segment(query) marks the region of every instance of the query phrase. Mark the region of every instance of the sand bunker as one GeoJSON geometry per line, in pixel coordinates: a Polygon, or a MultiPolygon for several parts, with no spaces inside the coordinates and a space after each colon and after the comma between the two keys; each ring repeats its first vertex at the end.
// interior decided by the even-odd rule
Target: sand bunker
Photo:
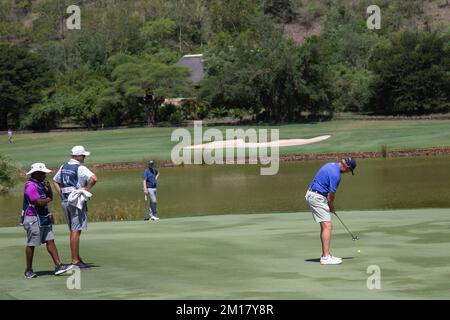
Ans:
{"type": "Polygon", "coordinates": [[[216,141],[208,143],[203,144],[184,147],[184,149],[213,149],[240,148],[254,148],[265,147],[269,148],[279,146],[279,147],[298,146],[310,144],[320,142],[328,139],[332,136],[328,135],[324,135],[308,139],[287,139],[279,140],[268,142],[264,142],[256,143],[250,142],[246,143],[243,139],[239,139],[222,141],[216,141]]]}

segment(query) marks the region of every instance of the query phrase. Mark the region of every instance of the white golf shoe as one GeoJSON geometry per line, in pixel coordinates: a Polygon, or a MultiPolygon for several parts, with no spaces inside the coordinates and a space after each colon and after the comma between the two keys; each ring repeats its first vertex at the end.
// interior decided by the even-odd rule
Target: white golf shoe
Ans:
{"type": "Polygon", "coordinates": [[[338,257],[333,257],[335,256],[328,255],[328,256],[320,258],[320,263],[323,265],[335,265],[340,264],[342,263],[342,259],[338,257]]]}
{"type": "Polygon", "coordinates": [[[158,221],[159,219],[159,218],[155,216],[151,216],[151,218],[150,219],[154,221],[158,221]]]}

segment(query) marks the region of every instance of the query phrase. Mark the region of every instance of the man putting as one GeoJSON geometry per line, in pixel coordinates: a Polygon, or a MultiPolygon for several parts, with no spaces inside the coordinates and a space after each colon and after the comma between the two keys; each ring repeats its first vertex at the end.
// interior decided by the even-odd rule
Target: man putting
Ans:
{"type": "Polygon", "coordinates": [[[70,161],[64,164],[59,170],[53,179],[55,187],[62,199],[61,203],[64,215],[70,231],[70,244],[72,259],[72,264],[81,268],[88,268],[88,265],[83,262],[79,253],[79,246],[81,231],[87,229],[87,212],[88,210],[86,201],[77,201],[77,206],[68,200],[70,198],[83,197],[85,192],[91,189],[96,183],[98,179],[95,174],[86,167],[82,165],[84,163],[86,156],[90,155],[90,152],[86,151],[83,146],[76,146],[72,148],[70,161]]]}
{"type": "Polygon", "coordinates": [[[47,250],[55,264],[55,276],[69,271],[72,267],[72,265],[61,264],[57,248],[55,244],[53,230],[52,231],[53,217],[49,211],[48,204],[53,200],[53,193],[50,185],[46,178],[46,174],[52,172],[42,163],[34,163],[27,175],[31,175],[29,179],[25,184],[24,189],[23,212],[22,210],[21,224],[27,232],[26,261],[26,268],[24,274],[25,278],[30,279],[38,276],[33,270],[32,265],[35,247],[39,246],[46,242],[47,250]]]}
{"type": "Polygon", "coordinates": [[[321,229],[320,236],[322,244],[322,255],[320,259],[320,264],[329,264],[333,265],[342,263],[342,259],[331,255],[330,250],[331,231],[332,231],[331,217],[330,213],[336,214],[334,206],[335,195],[341,179],[341,174],[344,173],[353,172],[356,167],[356,161],[351,156],[338,162],[328,163],[320,168],[309,187],[305,197],[311,209],[313,217],[317,223],[320,223],[321,229]]]}
{"type": "Polygon", "coordinates": [[[144,220],[151,220],[156,221],[160,219],[157,216],[157,198],[156,200],[157,192],[157,181],[160,174],[158,170],[154,169],[154,161],[151,160],[147,162],[148,168],[144,172],[143,188],[144,188],[145,197],[149,196],[149,210],[148,215],[150,216],[144,220]]]}

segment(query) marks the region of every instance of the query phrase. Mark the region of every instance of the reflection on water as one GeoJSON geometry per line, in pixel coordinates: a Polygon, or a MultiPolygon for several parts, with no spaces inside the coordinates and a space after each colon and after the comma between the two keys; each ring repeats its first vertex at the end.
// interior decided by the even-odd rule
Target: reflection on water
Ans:
{"type": "MultiPolygon", "coordinates": [[[[158,205],[160,217],[191,216],[209,214],[283,212],[308,211],[304,198],[305,191],[316,171],[325,161],[308,161],[306,162],[289,162],[281,163],[279,173],[274,176],[261,176],[259,165],[188,166],[173,168],[160,168],[161,173],[158,191],[158,205]]],[[[450,208],[450,157],[419,157],[415,158],[378,159],[359,160],[355,176],[344,175],[336,198],[336,210],[369,209],[425,208],[450,208]]],[[[142,175],[143,170],[102,171],[97,173],[100,181],[93,189],[93,197],[89,204],[91,220],[143,219],[147,211],[142,190],[142,175]]],[[[21,185],[8,196],[0,196],[0,226],[12,226],[17,224],[22,202],[21,185]]],[[[58,221],[62,222],[59,201],[55,200],[50,206],[58,221]]]]}

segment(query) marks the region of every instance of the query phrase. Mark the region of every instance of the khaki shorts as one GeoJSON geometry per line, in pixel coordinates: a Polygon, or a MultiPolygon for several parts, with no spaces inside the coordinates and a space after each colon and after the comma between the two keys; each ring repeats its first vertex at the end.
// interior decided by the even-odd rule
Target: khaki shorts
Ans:
{"type": "Polygon", "coordinates": [[[62,201],[61,204],[66,222],[68,226],[70,231],[78,231],[87,230],[88,219],[87,214],[87,205],[85,204],[81,210],[76,207],[69,205],[67,201],[62,201]]]}
{"type": "Polygon", "coordinates": [[[48,242],[46,241],[54,240],[54,235],[52,230],[52,226],[39,226],[38,216],[24,216],[23,226],[27,233],[27,246],[34,247],[40,246],[42,244],[48,242]]]}
{"type": "Polygon", "coordinates": [[[321,195],[314,192],[308,191],[306,192],[305,198],[309,205],[311,209],[312,215],[314,219],[317,223],[331,221],[331,216],[327,198],[321,195]]]}

